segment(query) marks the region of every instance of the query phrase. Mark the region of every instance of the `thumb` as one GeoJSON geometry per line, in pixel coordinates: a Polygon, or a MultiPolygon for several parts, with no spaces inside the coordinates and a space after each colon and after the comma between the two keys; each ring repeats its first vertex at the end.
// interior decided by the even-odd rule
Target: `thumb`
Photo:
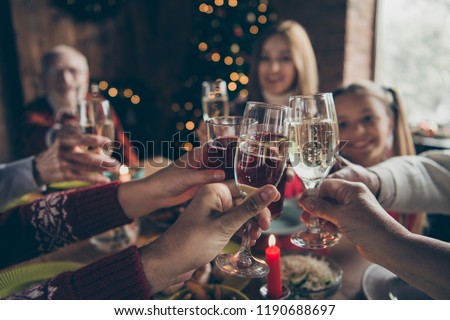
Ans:
{"type": "Polygon", "coordinates": [[[244,223],[255,216],[272,202],[279,198],[279,193],[276,188],[272,185],[267,185],[258,189],[252,193],[239,205],[230,210],[224,214],[220,217],[222,225],[226,228],[226,232],[229,232],[231,234],[235,233],[244,223]]]}

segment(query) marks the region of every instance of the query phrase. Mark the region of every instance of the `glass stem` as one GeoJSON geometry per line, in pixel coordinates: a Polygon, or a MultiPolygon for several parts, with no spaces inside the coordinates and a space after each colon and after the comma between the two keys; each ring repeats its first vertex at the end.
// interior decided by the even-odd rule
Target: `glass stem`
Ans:
{"type": "Polygon", "coordinates": [[[244,230],[241,242],[241,246],[239,250],[236,255],[237,260],[237,264],[242,268],[250,267],[252,265],[252,261],[251,257],[252,257],[250,246],[250,235],[251,225],[250,221],[247,221],[244,226],[244,230]]]}
{"type": "MultiPolygon", "coordinates": [[[[308,226],[307,226],[310,232],[316,234],[321,232],[320,222],[320,218],[310,218],[308,222],[308,226]]],[[[315,197],[318,197],[318,187],[319,183],[316,184],[318,185],[316,185],[311,188],[310,188],[315,197]]]]}

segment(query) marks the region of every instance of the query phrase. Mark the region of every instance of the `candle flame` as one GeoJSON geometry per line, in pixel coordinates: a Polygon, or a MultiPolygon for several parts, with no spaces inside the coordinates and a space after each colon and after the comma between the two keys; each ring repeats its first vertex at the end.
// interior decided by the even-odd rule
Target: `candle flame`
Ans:
{"type": "Polygon", "coordinates": [[[269,237],[268,242],[269,246],[274,246],[276,243],[276,239],[274,235],[272,233],[269,237]]]}
{"type": "Polygon", "coordinates": [[[129,168],[127,166],[123,165],[121,165],[119,169],[119,173],[120,175],[124,175],[129,173],[129,168]]]}

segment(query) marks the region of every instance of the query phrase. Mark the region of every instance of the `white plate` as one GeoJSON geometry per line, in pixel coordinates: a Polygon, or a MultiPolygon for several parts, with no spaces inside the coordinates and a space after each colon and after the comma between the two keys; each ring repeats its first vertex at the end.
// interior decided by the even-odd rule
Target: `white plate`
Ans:
{"type": "Polygon", "coordinates": [[[383,267],[373,264],[367,268],[362,278],[362,287],[364,294],[368,300],[427,300],[431,298],[421,291],[410,285],[396,276],[396,275],[383,267]]]}
{"type": "Polygon", "coordinates": [[[298,205],[298,201],[296,197],[290,198],[284,200],[283,206],[283,210],[281,216],[276,220],[272,221],[269,229],[263,232],[263,234],[289,235],[306,227],[304,225],[300,220],[300,218],[302,211],[301,207],[298,205]]]}

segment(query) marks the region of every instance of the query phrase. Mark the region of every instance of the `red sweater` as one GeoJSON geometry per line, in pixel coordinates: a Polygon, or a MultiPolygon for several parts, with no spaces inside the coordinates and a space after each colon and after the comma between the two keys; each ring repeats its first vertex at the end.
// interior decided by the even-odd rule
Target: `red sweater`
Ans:
{"type": "MultiPolygon", "coordinates": [[[[30,204],[13,209],[0,215],[0,268],[55,250],[69,244],[92,236],[120,225],[132,222],[125,215],[118,201],[117,194],[118,182],[104,185],[58,193],[50,194],[30,204]]],[[[32,286],[19,293],[12,295],[8,299],[147,299],[150,295],[150,290],[140,260],[136,246],[133,246],[118,253],[99,260],[75,271],[62,273],[51,279],[32,286]]]]}

